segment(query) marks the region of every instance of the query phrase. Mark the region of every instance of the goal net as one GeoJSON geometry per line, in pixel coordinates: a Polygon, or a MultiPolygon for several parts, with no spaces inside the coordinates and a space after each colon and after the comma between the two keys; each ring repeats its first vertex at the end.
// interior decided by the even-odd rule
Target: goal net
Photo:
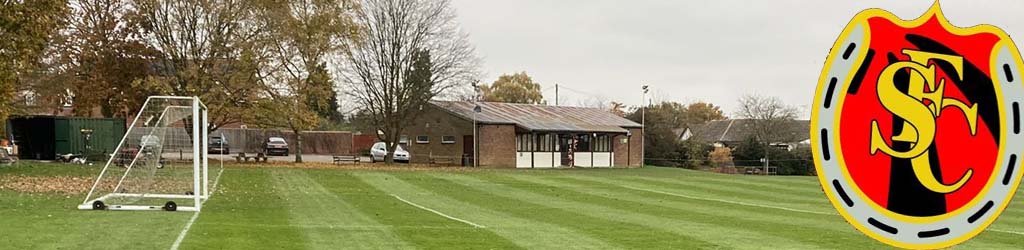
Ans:
{"type": "Polygon", "coordinates": [[[204,200],[210,196],[207,150],[207,133],[208,123],[206,106],[196,97],[175,97],[156,96],[149,97],[97,178],[83,203],[77,207],[84,210],[155,210],[178,211],[199,211],[204,200]]]}

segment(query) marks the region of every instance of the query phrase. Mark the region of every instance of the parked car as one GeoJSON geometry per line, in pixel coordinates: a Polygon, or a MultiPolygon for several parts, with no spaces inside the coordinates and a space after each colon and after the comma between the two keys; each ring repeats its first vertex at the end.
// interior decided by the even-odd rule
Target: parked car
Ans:
{"type": "Polygon", "coordinates": [[[284,138],[278,137],[269,137],[264,143],[264,150],[268,156],[272,155],[289,156],[289,147],[287,143],[284,138]]]}
{"type": "MultiPolygon", "coordinates": [[[[372,147],[370,151],[371,155],[371,161],[374,162],[384,161],[385,157],[388,153],[386,145],[384,142],[376,142],[372,147]]],[[[394,156],[394,161],[399,162],[404,162],[408,163],[411,159],[411,154],[400,146],[399,144],[396,148],[394,156]]]]}
{"type": "Polygon", "coordinates": [[[152,135],[143,135],[140,140],[140,144],[143,152],[148,152],[159,151],[162,145],[161,140],[158,136],[152,135]]]}
{"type": "Polygon", "coordinates": [[[212,154],[222,154],[226,155],[230,154],[230,145],[226,138],[219,136],[215,136],[210,138],[208,149],[207,153],[212,154]]]}

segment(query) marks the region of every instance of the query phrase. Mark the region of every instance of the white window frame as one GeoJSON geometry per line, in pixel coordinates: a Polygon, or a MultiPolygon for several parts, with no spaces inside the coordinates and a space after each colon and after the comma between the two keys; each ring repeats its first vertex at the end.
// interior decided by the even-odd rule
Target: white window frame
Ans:
{"type": "Polygon", "coordinates": [[[418,135],[420,136],[416,136],[416,143],[419,144],[429,144],[430,142],[430,137],[427,135],[418,135]],[[422,138],[426,138],[425,140],[421,140],[422,138]]]}
{"type": "Polygon", "coordinates": [[[456,137],[451,135],[444,135],[446,136],[442,136],[441,143],[444,144],[455,144],[456,142],[456,137]],[[446,138],[450,138],[452,140],[445,140],[446,138]]]}

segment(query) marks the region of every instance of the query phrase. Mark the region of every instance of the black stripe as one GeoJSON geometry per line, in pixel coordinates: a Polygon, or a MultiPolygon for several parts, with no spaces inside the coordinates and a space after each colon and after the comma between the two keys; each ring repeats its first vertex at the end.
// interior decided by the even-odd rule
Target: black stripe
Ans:
{"type": "Polygon", "coordinates": [[[1006,64],[1004,64],[1003,67],[1004,72],[1007,80],[1007,82],[1013,82],[1014,80],[1013,74],[1012,74],[1010,65],[1006,64]]]}
{"type": "Polygon", "coordinates": [[[824,106],[827,110],[830,106],[832,100],[833,92],[835,88],[835,86],[838,80],[836,77],[832,77],[829,84],[825,98],[824,106]]]}
{"type": "Polygon", "coordinates": [[[994,204],[993,201],[988,201],[985,205],[971,216],[967,219],[969,223],[973,223],[975,222],[983,216],[992,208],[994,204]]]}
{"type": "Polygon", "coordinates": [[[1020,122],[1019,103],[1015,101],[1012,105],[1013,117],[1013,122],[1014,133],[1016,134],[1020,134],[1020,122]]]}
{"type": "Polygon", "coordinates": [[[854,43],[850,43],[846,49],[843,55],[843,59],[845,60],[849,59],[850,55],[852,54],[856,47],[856,44],[854,43]]]}
{"type": "Polygon", "coordinates": [[[849,207],[853,207],[854,203],[850,198],[846,192],[842,187],[842,186],[836,178],[832,182],[834,188],[846,204],[849,207]]]}
{"type": "Polygon", "coordinates": [[[821,129],[821,137],[820,135],[821,140],[822,152],[824,160],[829,161],[830,159],[830,152],[828,146],[828,133],[827,129],[822,128],[824,129],[821,129]]]}
{"type": "Polygon", "coordinates": [[[875,51],[872,49],[868,49],[864,60],[861,64],[858,70],[850,81],[847,93],[853,95],[857,94],[858,89],[861,84],[872,61],[875,54],[875,51]]]}
{"type": "Polygon", "coordinates": [[[1016,154],[1011,154],[1007,168],[1007,170],[1005,173],[1003,180],[1003,185],[1008,185],[1010,184],[1010,180],[1013,174],[1016,163],[1016,158],[1017,158],[1016,154]]]}
{"type": "Polygon", "coordinates": [[[929,231],[922,231],[918,233],[918,237],[921,238],[929,238],[936,237],[948,234],[950,232],[949,228],[943,228],[941,229],[929,231]]]}
{"type": "Polygon", "coordinates": [[[896,234],[898,233],[898,229],[885,224],[878,221],[873,218],[868,218],[868,223],[876,227],[877,228],[882,230],[891,234],[896,234]]]}

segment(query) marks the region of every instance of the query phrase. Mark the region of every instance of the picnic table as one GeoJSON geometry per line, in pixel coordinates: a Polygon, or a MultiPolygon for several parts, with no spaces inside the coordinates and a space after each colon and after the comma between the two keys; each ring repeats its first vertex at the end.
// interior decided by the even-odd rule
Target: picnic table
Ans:
{"type": "Polygon", "coordinates": [[[237,163],[248,162],[250,161],[250,159],[257,163],[264,162],[264,164],[268,160],[266,155],[262,153],[258,153],[254,156],[252,155],[248,155],[244,153],[239,153],[235,158],[237,163]]]}

